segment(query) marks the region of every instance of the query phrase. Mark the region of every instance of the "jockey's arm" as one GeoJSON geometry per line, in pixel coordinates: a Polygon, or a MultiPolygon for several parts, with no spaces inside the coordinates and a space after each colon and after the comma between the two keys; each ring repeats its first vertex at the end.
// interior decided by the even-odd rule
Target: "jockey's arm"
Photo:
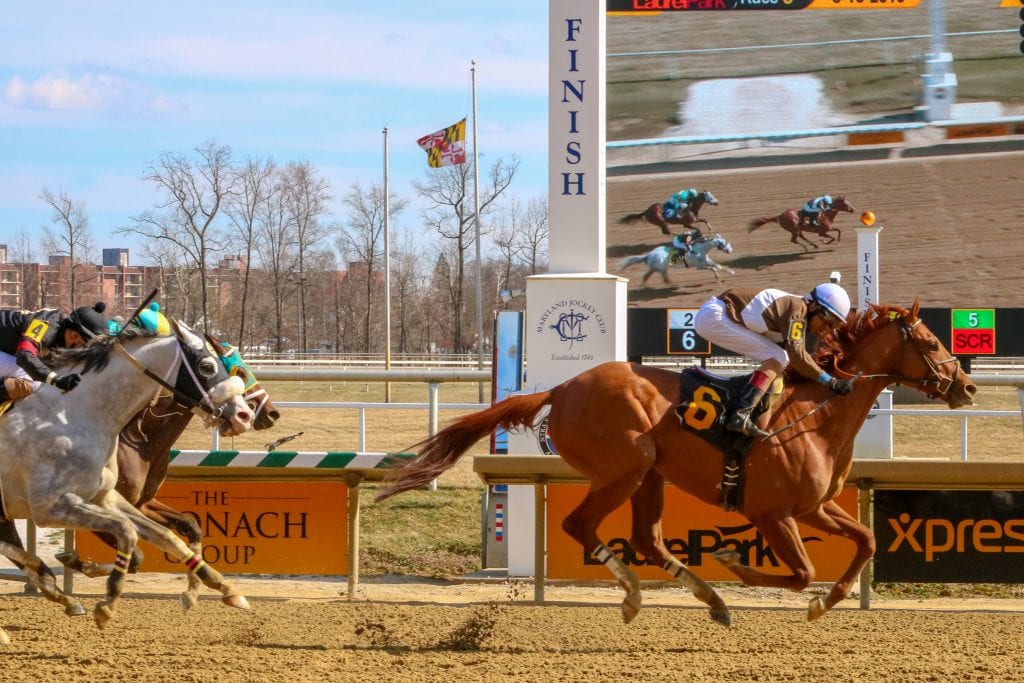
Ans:
{"type": "Polygon", "coordinates": [[[38,356],[38,347],[28,340],[23,340],[19,345],[14,355],[18,366],[28,374],[34,381],[45,382],[52,371],[38,356]]]}

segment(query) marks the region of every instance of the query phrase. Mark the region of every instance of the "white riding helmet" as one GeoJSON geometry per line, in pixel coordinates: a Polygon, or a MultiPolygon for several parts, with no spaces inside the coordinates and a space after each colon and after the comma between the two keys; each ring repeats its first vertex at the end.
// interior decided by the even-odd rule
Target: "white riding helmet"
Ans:
{"type": "Polygon", "coordinates": [[[841,321],[845,321],[851,309],[850,299],[846,291],[840,286],[834,283],[824,283],[816,286],[805,298],[808,303],[815,302],[841,321]]]}

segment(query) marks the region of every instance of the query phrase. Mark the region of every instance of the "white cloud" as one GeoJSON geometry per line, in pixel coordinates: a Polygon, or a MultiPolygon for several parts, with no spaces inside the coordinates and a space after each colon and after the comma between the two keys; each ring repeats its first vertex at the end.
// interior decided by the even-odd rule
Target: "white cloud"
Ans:
{"type": "Polygon", "coordinates": [[[165,95],[154,94],[147,88],[128,80],[106,73],[87,73],[72,77],[57,70],[32,81],[25,81],[19,76],[13,76],[3,89],[3,101],[11,107],[36,110],[118,112],[131,114],[144,113],[158,115],[177,114],[185,108],[179,101],[165,95]]]}

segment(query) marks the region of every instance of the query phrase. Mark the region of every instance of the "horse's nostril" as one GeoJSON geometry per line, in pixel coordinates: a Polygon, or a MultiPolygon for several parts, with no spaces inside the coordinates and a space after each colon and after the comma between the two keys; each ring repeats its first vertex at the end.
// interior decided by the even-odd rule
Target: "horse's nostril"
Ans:
{"type": "Polygon", "coordinates": [[[270,419],[275,422],[280,419],[280,412],[277,410],[270,410],[267,414],[270,419]]]}
{"type": "Polygon", "coordinates": [[[972,396],[976,394],[977,390],[977,386],[973,384],[967,384],[965,387],[965,392],[972,396]]]}

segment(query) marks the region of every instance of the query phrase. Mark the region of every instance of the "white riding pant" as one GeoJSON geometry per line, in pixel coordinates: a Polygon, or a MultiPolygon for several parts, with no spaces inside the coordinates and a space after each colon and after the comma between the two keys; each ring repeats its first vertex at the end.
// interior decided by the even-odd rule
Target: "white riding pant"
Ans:
{"type": "Polygon", "coordinates": [[[32,382],[34,391],[38,389],[41,383],[32,379],[17,363],[14,355],[0,351],[0,381],[9,377],[13,377],[22,378],[32,382]]]}
{"type": "Polygon", "coordinates": [[[785,349],[769,339],[729,319],[726,313],[724,302],[712,296],[698,311],[695,317],[695,330],[700,336],[714,344],[740,354],[759,363],[774,359],[784,367],[788,366],[789,357],[785,349]]]}

